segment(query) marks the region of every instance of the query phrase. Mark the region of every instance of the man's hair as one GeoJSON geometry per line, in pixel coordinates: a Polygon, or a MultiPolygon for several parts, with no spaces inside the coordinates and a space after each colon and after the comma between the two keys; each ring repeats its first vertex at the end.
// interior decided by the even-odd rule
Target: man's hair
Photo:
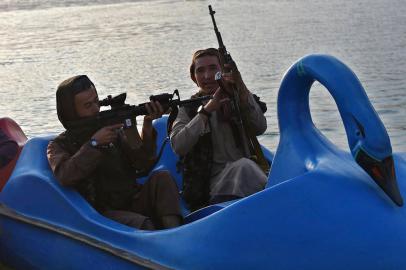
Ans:
{"type": "Polygon", "coordinates": [[[76,120],[79,118],[75,109],[74,96],[80,93],[95,87],[91,80],[85,75],[79,75],[67,79],[60,83],[57,89],[56,94],[56,103],[58,117],[63,126],[66,128],[65,124],[68,121],[76,120]]]}
{"type": "Polygon", "coordinates": [[[196,80],[194,72],[195,72],[195,63],[198,58],[206,56],[216,56],[219,60],[220,61],[219,53],[218,49],[214,48],[206,48],[208,49],[199,50],[194,53],[192,57],[192,62],[190,66],[190,76],[192,80],[196,83],[197,83],[196,80]]]}

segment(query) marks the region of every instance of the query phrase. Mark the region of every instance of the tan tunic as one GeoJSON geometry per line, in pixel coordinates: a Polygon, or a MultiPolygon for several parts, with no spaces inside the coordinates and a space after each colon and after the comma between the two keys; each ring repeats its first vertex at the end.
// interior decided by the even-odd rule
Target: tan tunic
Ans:
{"type": "MultiPolygon", "coordinates": [[[[172,148],[179,155],[184,155],[188,153],[197,142],[200,136],[208,132],[211,126],[213,149],[213,164],[212,175],[210,181],[210,194],[211,198],[221,195],[244,197],[261,190],[265,187],[267,178],[255,162],[243,157],[243,153],[238,147],[233,135],[231,125],[227,122],[222,121],[218,119],[216,112],[213,112],[210,118],[210,126],[204,122],[203,116],[198,114],[191,120],[185,110],[181,108],[175,121],[170,135],[172,148]]],[[[251,124],[257,135],[263,134],[267,127],[266,119],[258,105],[250,93],[248,100],[248,106],[247,110],[251,124]]]]}

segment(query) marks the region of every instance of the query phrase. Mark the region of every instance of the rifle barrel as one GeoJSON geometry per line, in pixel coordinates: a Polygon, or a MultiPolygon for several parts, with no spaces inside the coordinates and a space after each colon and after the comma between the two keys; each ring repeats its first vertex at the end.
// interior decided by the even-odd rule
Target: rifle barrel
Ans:
{"type": "Polygon", "coordinates": [[[207,95],[205,96],[199,97],[186,100],[177,100],[174,105],[179,106],[186,105],[184,104],[194,103],[196,102],[209,100],[213,98],[213,96],[211,95],[207,95]]]}
{"type": "Polygon", "coordinates": [[[216,20],[215,22],[214,14],[216,13],[212,8],[210,4],[209,7],[209,13],[211,17],[214,28],[215,33],[219,44],[219,48],[223,49],[225,52],[226,50],[224,43],[223,43],[221,35],[217,27],[216,20]]]}
{"type": "Polygon", "coordinates": [[[215,31],[219,31],[218,30],[214,16],[215,12],[212,8],[212,7],[211,5],[207,6],[209,7],[209,13],[211,17],[214,27],[215,31]]]}

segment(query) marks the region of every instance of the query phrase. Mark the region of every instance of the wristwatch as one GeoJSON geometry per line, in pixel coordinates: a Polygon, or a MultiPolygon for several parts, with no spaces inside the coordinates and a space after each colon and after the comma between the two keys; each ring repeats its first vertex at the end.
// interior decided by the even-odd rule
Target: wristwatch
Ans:
{"type": "Polygon", "coordinates": [[[211,113],[205,110],[203,106],[202,106],[198,112],[199,113],[204,115],[208,118],[212,117],[211,116],[211,113]]]}
{"type": "Polygon", "coordinates": [[[96,148],[98,145],[98,143],[96,139],[92,138],[90,140],[90,144],[91,146],[96,148]]]}

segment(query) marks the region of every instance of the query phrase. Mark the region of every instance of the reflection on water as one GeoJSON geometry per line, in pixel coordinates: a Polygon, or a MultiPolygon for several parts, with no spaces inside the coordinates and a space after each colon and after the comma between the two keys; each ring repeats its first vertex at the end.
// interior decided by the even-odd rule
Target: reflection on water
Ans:
{"type": "MultiPolygon", "coordinates": [[[[153,1],[73,0],[69,1],[49,0],[9,0],[0,2],[0,83],[1,97],[0,116],[9,116],[16,120],[30,138],[41,134],[61,132],[62,127],[57,120],[55,108],[55,89],[59,82],[72,75],[87,74],[95,83],[101,96],[128,91],[128,103],[144,103],[152,93],[171,92],[176,88],[180,90],[182,98],[188,98],[196,89],[188,75],[188,68],[192,52],[200,48],[217,46],[208,11],[206,1],[153,1]]],[[[233,1],[210,1],[217,13],[216,18],[225,43],[237,62],[247,85],[268,103],[268,131],[259,140],[274,151],[278,141],[278,128],[276,112],[277,93],[281,78],[290,65],[299,58],[310,53],[327,53],[336,56],[352,68],[363,84],[372,102],[387,128],[395,151],[406,151],[405,126],[406,99],[404,95],[406,80],[403,74],[406,69],[406,2],[399,0],[388,1],[382,0],[329,1],[317,0],[265,0],[233,1]]],[[[322,87],[315,87],[310,96],[311,107],[315,123],[327,136],[340,146],[346,148],[346,137],[336,106],[332,99],[322,87]]]]}

